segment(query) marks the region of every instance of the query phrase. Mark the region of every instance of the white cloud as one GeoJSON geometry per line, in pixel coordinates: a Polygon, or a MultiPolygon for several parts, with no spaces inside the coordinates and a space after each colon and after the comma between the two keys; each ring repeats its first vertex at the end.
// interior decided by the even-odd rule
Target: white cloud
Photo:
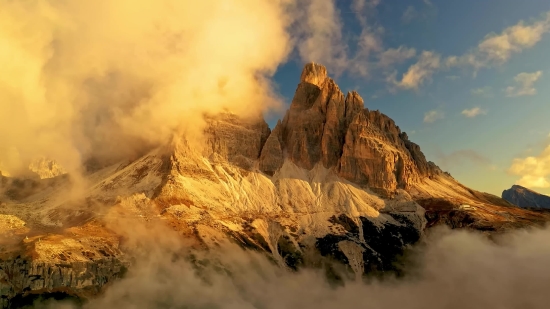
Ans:
{"type": "Polygon", "coordinates": [[[488,86],[486,86],[484,87],[476,88],[471,90],[471,94],[485,97],[491,97],[493,96],[492,87],[488,86]]]}
{"type": "Polygon", "coordinates": [[[347,54],[347,46],[344,41],[342,35],[342,31],[343,25],[341,21],[337,7],[333,0],[307,0],[302,3],[305,10],[298,10],[303,14],[295,17],[297,21],[298,51],[301,58],[304,62],[316,62],[321,63],[334,73],[339,74],[345,70],[349,64],[347,54]]]}
{"type": "Polygon", "coordinates": [[[550,174],[550,144],[537,156],[531,156],[524,158],[518,158],[514,159],[512,164],[508,171],[512,175],[520,176],[520,179],[516,183],[523,186],[533,188],[550,188],[550,182],[549,178],[550,174]]]}
{"type": "MultiPolygon", "coordinates": [[[[474,48],[470,51],[460,56],[454,55],[449,56],[443,59],[437,53],[422,51],[421,56],[425,53],[431,53],[433,59],[437,55],[437,65],[425,66],[415,64],[410,67],[408,72],[404,74],[402,81],[396,81],[397,72],[391,75],[387,78],[387,82],[398,86],[405,89],[415,89],[422,84],[422,81],[429,79],[437,71],[441,69],[448,69],[460,66],[469,67],[474,67],[474,77],[480,68],[502,64],[509,60],[514,53],[519,53],[526,49],[534,47],[542,38],[544,34],[550,31],[550,11],[543,15],[543,17],[528,24],[520,20],[516,25],[506,28],[499,34],[493,33],[486,35],[484,39],[474,48]],[[423,68],[429,68],[426,70],[420,70],[423,68]],[[425,74],[417,74],[421,72],[425,74]]],[[[418,10],[409,5],[402,17],[402,21],[407,22],[418,16],[418,10]]],[[[515,93],[516,88],[512,88],[511,91],[515,93]]]]}
{"type": "Polygon", "coordinates": [[[413,48],[409,48],[405,46],[400,46],[397,48],[391,48],[386,50],[379,55],[379,65],[384,68],[392,67],[392,65],[401,63],[407,60],[416,56],[416,50],[413,48]]]}
{"type": "Polygon", "coordinates": [[[427,123],[432,123],[436,121],[444,118],[444,113],[440,111],[435,110],[431,110],[431,111],[426,112],[424,116],[424,122],[427,123]]]}
{"type": "Polygon", "coordinates": [[[335,0],[304,0],[299,3],[301,10],[297,10],[293,34],[301,60],[305,62],[315,62],[323,64],[333,74],[337,76],[346,71],[363,76],[368,76],[370,68],[370,58],[373,53],[380,53],[383,49],[381,35],[383,31],[383,27],[368,27],[367,18],[370,12],[374,12],[375,8],[380,2],[379,0],[354,0],[351,4],[351,8],[361,26],[361,32],[356,41],[356,50],[355,54],[350,53],[350,47],[351,41],[345,39],[343,33],[343,22],[335,0]]]}
{"type": "Polygon", "coordinates": [[[293,12],[287,8],[290,1],[254,0],[239,1],[240,5],[230,5],[231,1],[208,0],[194,1],[165,0],[73,1],[0,1],[0,159],[2,167],[14,175],[26,174],[29,164],[38,156],[52,158],[74,176],[81,170],[81,162],[91,157],[106,161],[135,156],[149,147],[167,143],[178,130],[191,130],[197,134],[202,131],[203,114],[226,110],[245,115],[265,110],[266,106],[282,103],[272,87],[271,78],[279,66],[287,60],[293,46],[288,23],[293,12]],[[5,148],[17,150],[7,153],[5,148]]]}
{"type": "Polygon", "coordinates": [[[483,110],[479,107],[473,107],[475,108],[467,109],[464,110],[460,113],[466,117],[471,118],[473,118],[480,115],[486,114],[488,112],[485,110],[483,110]]]}
{"type": "Polygon", "coordinates": [[[542,77],[543,73],[542,71],[535,71],[537,72],[529,73],[523,72],[516,75],[514,79],[517,85],[515,86],[510,86],[506,88],[506,94],[510,97],[535,95],[538,92],[534,86],[535,83],[542,77]]]}
{"type": "Polygon", "coordinates": [[[531,25],[527,25],[522,21],[515,25],[507,28],[499,34],[494,33],[487,35],[483,41],[478,44],[478,51],[483,60],[489,61],[502,62],[508,61],[512,54],[521,52],[523,49],[530,48],[537,44],[541,39],[544,33],[550,31],[550,12],[546,14],[545,19],[534,22],[531,25]]]}
{"type": "Polygon", "coordinates": [[[388,81],[401,88],[406,89],[416,89],[426,81],[430,81],[433,74],[441,65],[441,58],[439,54],[429,51],[423,51],[420,56],[418,61],[414,64],[403,74],[401,80],[397,82],[396,78],[397,72],[388,77],[388,81]]]}
{"type": "Polygon", "coordinates": [[[542,18],[527,25],[524,21],[519,21],[517,24],[504,29],[500,34],[494,33],[486,35],[484,39],[471,51],[461,56],[449,56],[446,64],[450,67],[457,66],[470,66],[477,70],[483,67],[502,64],[508,61],[514,53],[520,53],[524,50],[534,47],[542,38],[544,34],[550,31],[550,12],[546,12],[542,18]]]}

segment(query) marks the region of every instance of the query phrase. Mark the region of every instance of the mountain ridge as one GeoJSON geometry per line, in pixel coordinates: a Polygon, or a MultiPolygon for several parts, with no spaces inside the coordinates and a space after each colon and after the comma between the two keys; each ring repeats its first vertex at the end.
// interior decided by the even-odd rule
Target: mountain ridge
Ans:
{"type": "Polygon", "coordinates": [[[178,240],[189,242],[192,249],[215,251],[220,244],[229,242],[262,253],[284,268],[324,267],[335,273],[334,262],[345,265],[339,276],[350,275],[358,279],[373,273],[385,273],[397,271],[393,263],[396,257],[423,237],[426,228],[444,224],[454,228],[468,228],[494,233],[541,224],[550,219],[547,215],[513,206],[499,197],[467,188],[426,160],[419,147],[386,115],[366,109],[360,95],[351,91],[345,96],[320,64],[306,64],[291,105],[284,118],[271,130],[261,116],[244,118],[228,113],[206,117],[203,147],[197,147],[183,136],[175,137],[171,144],[152,149],[141,157],[108,164],[99,164],[84,175],[86,186],[77,200],[64,194],[75,184],[69,174],[41,180],[0,177],[0,233],[7,240],[0,255],[0,307],[7,307],[11,299],[60,289],[83,298],[94,297],[132,268],[137,228],[143,225],[148,233],[166,229],[176,233],[178,240]],[[4,269],[21,269],[20,275],[15,276],[4,269]]]}
{"type": "Polygon", "coordinates": [[[550,209],[550,196],[542,194],[519,185],[514,185],[509,189],[502,191],[502,198],[508,201],[513,204],[523,208],[533,208],[550,209]]]}

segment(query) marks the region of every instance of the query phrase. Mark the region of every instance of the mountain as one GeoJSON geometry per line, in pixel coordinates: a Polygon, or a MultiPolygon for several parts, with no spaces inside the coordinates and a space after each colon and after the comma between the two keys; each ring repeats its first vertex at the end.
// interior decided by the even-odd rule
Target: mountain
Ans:
{"type": "Polygon", "coordinates": [[[148,235],[164,229],[171,231],[195,251],[214,250],[222,243],[230,242],[265,255],[283,268],[323,267],[332,278],[338,278],[342,272],[358,276],[396,271],[394,260],[422,237],[426,229],[441,224],[490,232],[497,232],[544,223],[550,218],[546,214],[519,208],[498,197],[467,188],[427,160],[418,146],[387,115],[364,108],[364,102],[357,92],[342,93],[323,66],[311,63],[305,66],[293,100],[284,118],[271,131],[262,116],[245,118],[229,113],[206,116],[205,142],[199,145],[180,135],[169,144],[151,150],[141,157],[110,164],[98,164],[79,180],[67,174],[45,179],[22,179],[0,176],[0,307],[6,307],[16,300],[42,293],[60,292],[83,298],[95,297],[134,266],[135,235],[148,235]],[[72,188],[82,183],[78,197],[68,195],[72,188]],[[145,233],[138,233],[139,226],[146,226],[145,233]],[[334,262],[345,265],[344,270],[335,266],[334,262]]]}
{"type": "Polygon", "coordinates": [[[550,209],[550,196],[544,195],[518,185],[514,185],[509,189],[502,191],[502,198],[513,204],[523,208],[539,208],[550,209]]]}

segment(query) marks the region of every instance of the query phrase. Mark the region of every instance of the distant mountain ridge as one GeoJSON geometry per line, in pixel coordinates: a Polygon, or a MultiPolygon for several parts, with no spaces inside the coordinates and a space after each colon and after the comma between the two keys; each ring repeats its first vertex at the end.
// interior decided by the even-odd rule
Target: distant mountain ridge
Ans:
{"type": "Polygon", "coordinates": [[[509,189],[502,191],[502,198],[515,205],[524,208],[539,208],[550,209],[550,196],[544,195],[519,185],[514,185],[509,189]]]}

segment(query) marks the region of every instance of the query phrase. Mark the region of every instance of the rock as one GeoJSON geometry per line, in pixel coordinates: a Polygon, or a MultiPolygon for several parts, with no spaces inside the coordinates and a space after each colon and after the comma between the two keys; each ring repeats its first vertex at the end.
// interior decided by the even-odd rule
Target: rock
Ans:
{"type": "Polygon", "coordinates": [[[363,100],[356,92],[350,93],[345,97],[342,92],[333,80],[327,77],[326,68],[316,64],[307,64],[302,72],[302,76],[289,110],[282,123],[282,136],[283,148],[294,163],[307,169],[312,169],[317,163],[322,162],[323,166],[327,168],[336,166],[341,154],[347,128],[356,114],[363,108],[363,100]]]}
{"type": "Polygon", "coordinates": [[[119,247],[119,236],[98,225],[92,224],[87,224],[74,228],[66,229],[67,234],[51,234],[28,237],[18,237],[23,240],[16,246],[4,246],[0,256],[0,308],[9,308],[15,305],[12,300],[15,297],[23,298],[31,295],[52,292],[58,292],[85,298],[98,295],[106,285],[123,276],[130,264],[124,257],[119,247]]]}
{"type": "Polygon", "coordinates": [[[313,84],[302,82],[298,87],[290,108],[287,112],[282,122],[282,136],[283,146],[290,160],[302,167],[310,169],[321,159],[321,155],[320,146],[324,127],[325,117],[321,106],[315,104],[321,95],[321,89],[313,84]]]}
{"type": "Polygon", "coordinates": [[[271,174],[275,168],[281,166],[281,153],[287,155],[290,160],[298,166],[311,171],[319,162],[326,168],[335,168],[340,176],[348,180],[371,188],[386,195],[391,194],[398,188],[408,188],[413,183],[436,172],[437,168],[429,164],[417,145],[409,141],[407,136],[401,132],[392,119],[377,111],[364,110],[364,102],[357,92],[349,92],[345,97],[334,81],[328,77],[326,69],[321,65],[310,63],[305,66],[297,89],[289,109],[281,123],[277,125],[277,137],[271,139],[268,150],[263,153],[260,160],[261,170],[271,174]]]}
{"type": "Polygon", "coordinates": [[[300,80],[301,83],[307,83],[315,85],[319,87],[324,83],[328,76],[326,67],[319,64],[311,63],[307,63],[302,72],[300,80]]]}
{"type": "Polygon", "coordinates": [[[271,176],[278,170],[281,168],[284,162],[283,147],[281,142],[282,138],[282,124],[280,119],[271,133],[268,138],[262,150],[259,160],[259,169],[263,172],[271,176]]]}
{"type": "Polygon", "coordinates": [[[420,146],[410,141],[409,140],[407,134],[403,131],[400,136],[413,159],[417,167],[419,175],[426,177],[429,177],[435,174],[441,173],[441,170],[432,162],[428,162],[425,157],[420,148],[420,146]]]}
{"type": "Polygon", "coordinates": [[[216,154],[244,169],[251,169],[254,161],[258,159],[264,145],[270,134],[270,130],[267,124],[263,118],[259,116],[254,118],[242,118],[230,113],[224,113],[206,118],[208,124],[205,132],[208,142],[207,154],[211,155],[216,154]]]}
{"type": "Polygon", "coordinates": [[[377,111],[371,112],[365,109],[355,117],[348,129],[338,169],[340,176],[353,182],[367,186],[385,195],[389,195],[399,188],[406,189],[419,178],[415,164],[399,136],[399,130],[391,120],[377,111]]]}
{"type": "Polygon", "coordinates": [[[104,286],[122,276],[127,268],[128,264],[123,263],[115,258],[105,258],[100,260],[84,262],[62,263],[53,263],[35,262],[29,257],[18,257],[14,259],[0,260],[0,308],[10,308],[12,304],[11,298],[17,295],[22,296],[27,296],[33,294],[38,294],[54,290],[71,294],[76,294],[82,296],[94,296],[99,294],[104,286]]]}
{"type": "Polygon", "coordinates": [[[513,204],[523,208],[541,208],[550,209],[550,196],[544,195],[518,185],[513,185],[511,188],[502,192],[502,198],[513,204]]]}
{"type": "Polygon", "coordinates": [[[55,160],[51,160],[43,157],[33,160],[29,166],[29,169],[37,174],[42,179],[57,177],[57,176],[65,174],[66,172],[63,167],[58,164],[55,160]]]}

